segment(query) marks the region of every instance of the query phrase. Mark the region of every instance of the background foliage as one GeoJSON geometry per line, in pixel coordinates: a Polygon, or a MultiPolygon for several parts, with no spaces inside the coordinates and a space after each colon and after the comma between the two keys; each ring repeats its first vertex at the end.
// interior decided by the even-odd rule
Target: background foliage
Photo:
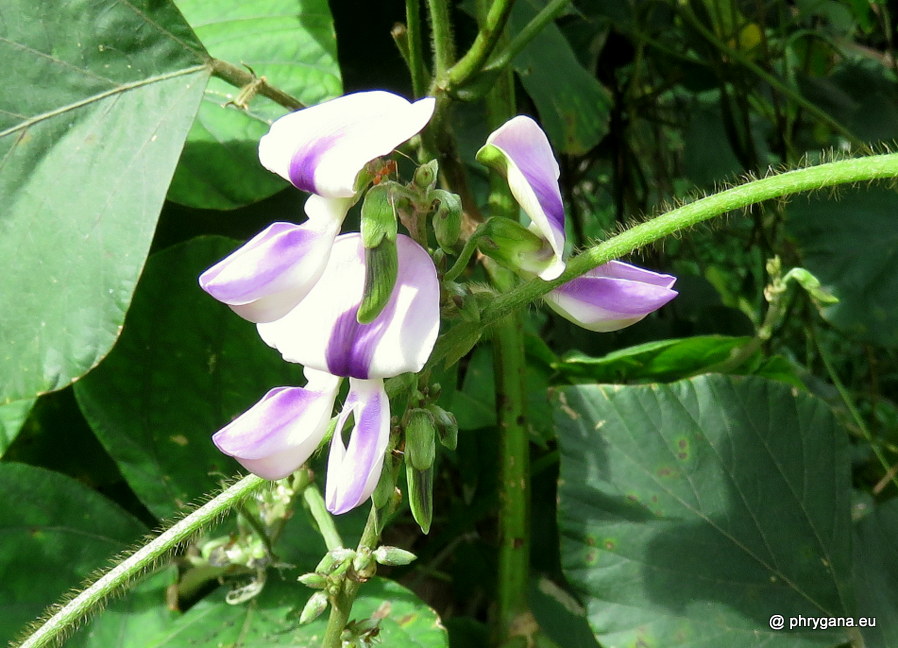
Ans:
{"type": "MultiPolygon", "coordinates": [[[[302,198],[256,164],[257,139],[285,109],[260,96],[245,111],[231,104],[239,90],[210,75],[209,55],[250,68],[307,104],[359,89],[385,88],[410,96],[408,76],[388,32],[406,14],[402,2],[138,0],[69,0],[63,5],[9,0],[0,22],[0,58],[11,71],[0,95],[0,257],[6,261],[0,280],[0,501],[0,640],[9,640],[56,598],[115,554],[238,470],[207,438],[272,386],[298,382],[300,373],[258,342],[253,328],[198,291],[198,272],[273,219],[299,220],[302,198]]],[[[596,335],[536,309],[527,313],[528,427],[532,444],[533,514],[530,603],[541,646],[835,646],[858,640],[858,631],[774,632],[766,625],[770,614],[877,618],[877,626],[862,633],[868,647],[898,646],[898,510],[894,501],[898,460],[898,285],[892,275],[898,232],[894,186],[861,186],[757,207],[641,252],[638,263],[678,275],[679,298],[657,315],[620,333],[596,335]],[[769,322],[766,260],[774,256],[815,273],[840,303],[822,307],[796,287],[785,294],[769,322]]],[[[885,1],[578,0],[514,58],[519,111],[540,118],[559,156],[572,238],[579,247],[674,204],[753,174],[889,147],[898,133],[894,17],[885,1]]],[[[443,452],[435,478],[434,527],[422,537],[407,510],[388,528],[385,543],[411,549],[420,559],[361,589],[357,618],[378,612],[384,645],[484,646],[496,572],[496,403],[489,341],[439,377],[442,405],[455,412],[461,429],[457,452],[443,452]]],[[[297,574],[313,569],[324,548],[298,504],[262,595],[241,607],[226,604],[215,578],[245,584],[248,574],[218,573],[186,588],[187,562],[162,569],[72,639],[72,645],[139,646],[235,641],[237,627],[244,645],[315,645],[321,623],[299,627],[297,615],[309,591],[292,584],[297,574]]],[[[451,114],[466,163],[487,134],[482,103],[459,103],[451,114]]],[[[459,2],[452,14],[461,51],[477,31],[467,5],[459,2]]],[[[518,32],[541,3],[519,0],[511,17],[511,34],[518,32]]],[[[477,200],[485,200],[485,173],[471,163],[468,171],[477,200]]],[[[349,515],[340,526],[353,539],[360,521],[349,515]]]]}

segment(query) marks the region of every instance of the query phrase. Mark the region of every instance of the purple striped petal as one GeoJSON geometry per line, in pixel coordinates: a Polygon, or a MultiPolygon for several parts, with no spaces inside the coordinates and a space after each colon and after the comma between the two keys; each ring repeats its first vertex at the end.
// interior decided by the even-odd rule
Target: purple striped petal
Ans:
{"type": "Polygon", "coordinates": [[[677,279],[673,276],[661,274],[617,261],[612,261],[566,283],[551,291],[544,298],[551,308],[567,319],[584,328],[599,332],[607,332],[620,329],[637,322],[673,299],[678,293],[671,289],[677,279]]]}
{"type": "Polygon", "coordinates": [[[288,180],[300,189],[331,198],[350,197],[356,193],[356,178],[367,163],[376,158],[387,154],[423,129],[433,114],[435,99],[425,98],[413,103],[397,95],[382,90],[351,94],[286,115],[273,123],[269,132],[260,141],[259,154],[262,165],[288,180]]]}
{"type": "Polygon", "coordinates": [[[547,137],[535,121],[526,116],[517,116],[507,122],[489,136],[485,145],[477,154],[477,159],[498,169],[506,175],[512,193],[532,222],[532,227],[548,241],[555,255],[554,261],[538,274],[547,281],[558,277],[564,269],[563,257],[565,241],[565,215],[558,181],[560,170],[547,137]]]}
{"type": "Polygon", "coordinates": [[[389,443],[390,419],[389,402],[381,379],[367,380],[350,379],[350,388],[345,405],[339,416],[336,430],[332,438],[328,464],[326,491],[326,504],[329,511],[335,514],[344,513],[358,506],[368,499],[376,486],[381,474],[385,453],[389,443]],[[348,446],[344,445],[341,431],[350,414],[354,417],[354,424],[348,446]]]}
{"type": "Polygon", "coordinates": [[[335,238],[352,199],[326,199],[311,195],[306,204],[309,220],[301,225],[282,222],[274,223],[227,257],[204,272],[199,279],[200,286],[213,297],[231,307],[238,315],[252,322],[268,322],[282,317],[307,295],[324,270],[335,238]]]}
{"type": "Polygon", "coordinates": [[[212,437],[213,442],[223,453],[233,457],[251,472],[263,478],[272,480],[284,478],[299,468],[317,448],[327,430],[340,380],[321,372],[306,371],[309,382],[305,387],[279,387],[271,390],[259,402],[212,437]]]}
{"type": "Polygon", "coordinates": [[[405,235],[397,236],[398,273],[392,296],[378,317],[370,324],[359,324],[356,320],[364,286],[364,254],[361,236],[355,233],[337,236],[327,267],[315,287],[296,308],[279,320],[257,325],[264,341],[281,352],[285,360],[337,375],[361,379],[390,377],[406,372],[417,372],[423,367],[435,343],[439,324],[439,286],[434,265],[426,251],[405,235]]]}

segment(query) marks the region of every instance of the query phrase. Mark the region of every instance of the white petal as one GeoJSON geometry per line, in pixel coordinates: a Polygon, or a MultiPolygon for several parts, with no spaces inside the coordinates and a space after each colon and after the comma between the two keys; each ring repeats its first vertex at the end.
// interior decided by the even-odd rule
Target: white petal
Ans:
{"type": "Polygon", "coordinates": [[[345,406],[338,419],[337,430],[333,436],[329,458],[326,488],[326,503],[328,510],[335,514],[344,513],[358,506],[368,499],[376,486],[382,471],[384,456],[389,443],[390,415],[389,402],[381,379],[369,380],[350,379],[350,389],[345,406]],[[340,431],[351,413],[354,418],[354,425],[348,446],[344,445],[340,431]]]}
{"type": "Polygon", "coordinates": [[[204,272],[199,279],[200,286],[211,295],[231,307],[238,315],[252,322],[272,321],[286,314],[310,291],[326,267],[333,241],[339,230],[352,199],[327,200],[312,195],[305,205],[309,220],[301,225],[281,222],[274,223],[234,252],[204,272]]]}
{"type": "Polygon", "coordinates": [[[612,261],[568,282],[549,292],[544,298],[550,307],[565,318],[586,329],[601,332],[615,331],[635,323],[673,299],[678,293],[671,288],[677,279],[670,275],[661,274],[618,261],[612,261]]]}
{"type": "Polygon", "coordinates": [[[250,471],[264,478],[273,480],[284,478],[299,468],[317,448],[327,429],[340,380],[318,372],[304,388],[292,387],[281,387],[270,390],[258,403],[213,436],[213,441],[222,452],[233,457],[250,471]]]}
{"type": "Polygon", "coordinates": [[[532,222],[535,230],[547,240],[555,253],[556,261],[540,273],[541,279],[550,280],[560,275],[564,268],[563,257],[565,241],[564,209],[558,181],[560,170],[547,137],[535,121],[526,116],[517,116],[508,121],[488,137],[486,145],[478,152],[477,157],[505,173],[512,193],[532,222]],[[497,159],[496,153],[502,157],[497,159]]]}
{"type": "Polygon", "coordinates": [[[260,334],[267,344],[278,349],[286,360],[338,375],[359,378],[382,378],[420,370],[431,353],[439,328],[439,287],[435,268],[426,251],[407,236],[397,236],[398,272],[392,296],[379,316],[369,324],[358,324],[356,317],[364,286],[364,256],[360,234],[347,234],[337,237],[327,267],[315,287],[300,304],[280,320],[258,325],[260,334]]]}
{"type": "Polygon", "coordinates": [[[357,175],[369,161],[387,154],[423,129],[433,114],[435,99],[427,98],[411,103],[402,97],[385,91],[374,91],[351,94],[289,114],[275,121],[268,134],[261,139],[259,149],[260,160],[263,166],[287,179],[300,189],[331,198],[354,196],[357,175]]]}

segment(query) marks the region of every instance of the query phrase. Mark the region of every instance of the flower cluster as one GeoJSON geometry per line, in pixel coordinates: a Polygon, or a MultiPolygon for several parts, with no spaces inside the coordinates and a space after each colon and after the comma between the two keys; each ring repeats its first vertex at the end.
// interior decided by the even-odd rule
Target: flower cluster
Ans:
{"type": "Polygon", "coordinates": [[[304,207],[308,218],[303,224],[275,223],[201,275],[200,287],[243,317],[255,323],[264,342],[280,351],[285,360],[303,365],[306,386],[273,388],[254,406],[213,436],[214,444],[252,472],[267,479],[282,479],[297,469],[311,456],[327,433],[341,381],[348,377],[349,393],[338,416],[329,454],[326,504],[331,513],[343,513],[366,501],[378,482],[389,438],[390,407],[382,380],[402,373],[420,371],[432,351],[439,325],[439,287],[434,265],[427,252],[405,235],[395,235],[397,274],[390,296],[374,320],[360,324],[358,316],[366,285],[366,253],[360,233],[338,234],[344,218],[366,182],[363,171],[368,162],[389,152],[424,128],[434,109],[434,99],[424,99],[414,103],[384,91],[350,95],[290,114],[276,121],[259,145],[262,164],[310,194],[304,207]],[[353,427],[348,445],[344,444],[342,430],[352,416],[353,427]]]}
{"type": "MultiPolygon", "coordinates": [[[[374,244],[363,223],[362,233],[339,234],[346,214],[372,179],[367,166],[419,132],[429,122],[436,101],[429,97],[413,103],[387,92],[362,92],[292,113],[276,121],[258,147],[262,164],[310,195],[305,204],[306,221],[300,225],[276,222],[200,276],[201,288],[256,325],[262,339],[287,361],[302,365],[307,383],[302,387],[278,387],[212,437],[218,448],[264,479],[281,479],[301,467],[328,433],[341,381],[348,378],[349,389],[332,434],[325,500],[329,511],[340,514],[361,504],[371,495],[379,479],[389,441],[390,408],[383,380],[403,373],[420,371],[431,353],[439,327],[439,284],[435,267],[427,251],[409,237],[397,233],[391,208],[386,218],[392,225],[378,225],[374,244]],[[382,237],[389,238],[389,257],[373,254],[382,237]],[[371,283],[378,268],[389,268],[387,284],[371,283]],[[342,431],[351,419],[353,429],[346,445],[342,431]],[[369,295],[379,291],[374,308],[369,295]]],[[[490,246],[480,248],[524,276],[553,280],[565,270],[565,215],[558,182],[559,169],[546,136],[533,120],[519,115],[491,134],[476,157],[506,175],[513,195],[532,222],[528,229],[506,218],[491,219],[490,246]]],[[[594,331],[612,331],[632,324],[672,299],[675,278],[614,261],[557,287],[544,297],[549,306],[569,320],[594,331]]],[[[366,204],[374,205],[383,192],[370,191],[366,204]]]]}

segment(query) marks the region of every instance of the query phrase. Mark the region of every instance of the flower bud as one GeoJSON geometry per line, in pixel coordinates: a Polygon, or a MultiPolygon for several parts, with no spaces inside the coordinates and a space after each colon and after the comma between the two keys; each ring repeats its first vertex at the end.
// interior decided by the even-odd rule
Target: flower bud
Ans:
{"type": "Polygon", "coordinates": [[[405,453],[407,463],[419,470],[425,470],[431,467],[435,459],[435,426],[432,414],[425,409],[414,409],[410,413],[407,425],[405,427],[405,453]]]}
{"type": "Polygon", "coordinates": [[[319,591],[312,594],[302,611],[300,617],[300,624],[306,624],[314,620],[318,617],[326,610],[328,603],[327,597],[324,593],[319,591]]]}
{"type": "Polygon", "coordinates": [[[428,534],[432,521],[432,491],[433,471],[432,467],[425,470],[418,470],[412,466],[410,462],[406,461],[406,474],[408,489],[409,503],[413,516],[424,534],[428,534]]]}
{"type": "Polygon", "coordinates": [[[413,181],[416,186],[426,191],[430,191],[434,189],[438,175],[438,163],[436,159],[431,161],[418,167],[414,174],[413,181]]]}
{"type": "Polygon", "coordinates": [[[299,576],[297,580],[305,586],[315,589],[324,589],[328,583],[327,579],[323,575],[313,572],[299,576]]]}
{"type": "Polygon", "coordinates": [[[397,222],[391,182],[387,182],[371,188],[367,193],[361,208],[361,234],[364,247],[370,249],[380,244],[383,238],[395,241],[397,233],[397,222]]]}
{"type": "Polygon", "coordinates": [[[392,546],[380,546],[374,552],[374,557],[378,564],[389,566],[400,566],[407,565],[417,559],[414,553],[392,546]]]}
{"type": "Polygon", "coordinates": [[[485,223],[484,235],[478,240],[478,249],[484,254],[494,259],[504,266],[514,271],[522,271],[533,274],[540,274],[557,263],[553,250],[544,239],[516,221],[502,217],[493,217],[485,223]]]}
{"type": "Polygon", "coordinates": [[[343,564],[351,561],[355,554],[354,550],[341,547],[330,551],[326,554],[315,568],[315,572],[323,574],[329,574],[340,568],[343,564]]]}
{"type": "Polygon", "coordinates": [[[462,213],[462,204],[458,195],[442,190],[434,190],[428,195],[436,202],[433,214],[432,222],[437,242],[444,251],[451,253],[460,236],[462,213]]]}
{"type": "Polygon", "coordinates": [[[434,419],[441,444],[451,450],[455,450],[457,446],[458,430],[457,420],[453,414],[435,405],[429,405],[428,408],[434,419]]]}
{"type": "Polygon", "coordinates": [[[374,248],[365,248],[365,278],[363,294],[356,318],[359,323],[364,324],[371,323],[379,316],[390,299],[395,285],[398,273],[398,259],[396,243],[385,236],[374,248]]]}

